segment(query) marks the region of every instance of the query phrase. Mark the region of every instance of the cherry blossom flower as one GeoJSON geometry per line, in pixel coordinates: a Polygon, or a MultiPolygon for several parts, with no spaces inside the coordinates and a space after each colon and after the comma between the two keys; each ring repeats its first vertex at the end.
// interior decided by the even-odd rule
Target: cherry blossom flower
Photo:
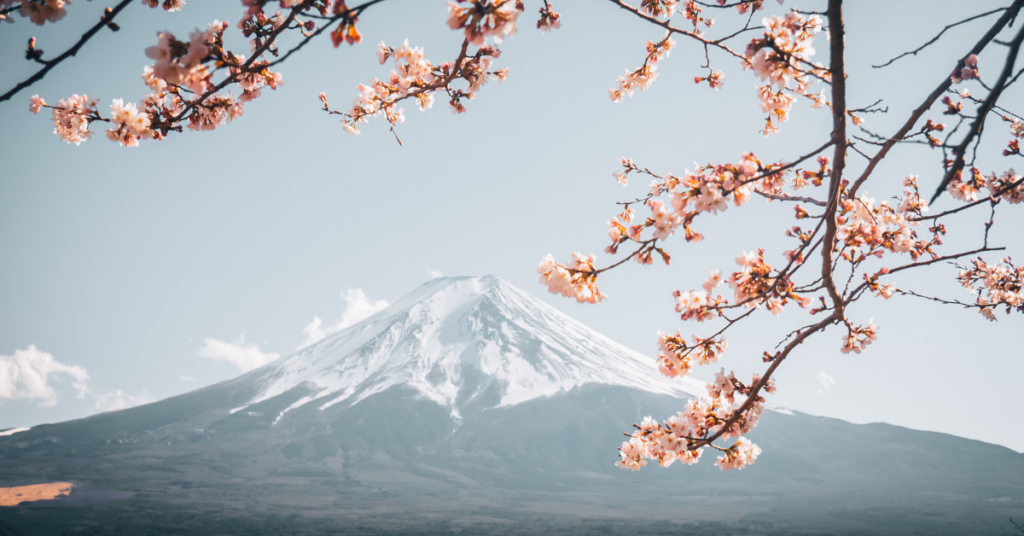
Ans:
{"type": "Polygon", "coordinates": [[[458,2],[448,2],[449,17],[448,24],[451,29],[465,28],[466,39],[471,43],[477,46],[483,46],[486,38],[491,37],[495,43],[501,43],[504,37],[515,34],[516,28],[516,20],[522,8],[513,0],[458,0],[458,2]],[[459,4],[470,4],[464,8],[459,4]]]}
{"type": "Polygon", "coordinates": [[[42,107],[46,106],[45,100],[41,98],[37,95],[33,95],[30,99],[30,111],[35,114],[39,113],[42,107]]]}
{"type": "Polygon", "coordinates": [[[553,4],[549,2],[545,1],[543,7],[540,8],[540,17],[537,23],[537,28],[546,33],[552,30],[560,28],[560,14],[552,9],[553,4]]]}
{"type": "Polygon", "coordinates": [[[576,298],[579,303],[598,303],[607,297],[599,291],[596,282],[596,270],[593,265],[595,259],[594,255],[584,255],[574,251],[571,261],[564,266],[556,263],[550,254],[543,257],[538,266],[538,271],[541,283],[546,284],[550,293],[576,298]]]}

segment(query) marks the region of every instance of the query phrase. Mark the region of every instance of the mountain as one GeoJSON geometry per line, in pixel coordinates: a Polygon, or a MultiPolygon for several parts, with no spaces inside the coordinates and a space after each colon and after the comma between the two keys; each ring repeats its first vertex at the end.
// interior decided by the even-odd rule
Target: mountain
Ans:
{"type": "Polygon", "coordinates": [[[311,403],[322,411],[336,404],[354,405],[370,396],[400,385],[411,389],[449,411],[457,422],[465,412],[473,413],[567,392],[587,384],[616,385],[640,389],[650,393],[686,397],[707,393],[703,383],[690,379],[675,381],[661,376],[652,365],[652,360],[606,338],[496,276],[435,279],[365,321],[256,371],[243,380],[260,394],[232,411],[239,411],[281,395],[302,384],[311,391],[278,414],[274,422],[295,409],[311,403]]]}
{"type": "Polygon", "coordinates": [[[705,393],[703,383],[661,378],[652,358],[622,347],[496,276],[435,279],[361,323],[235,379],[147,405],[0,436],[0,487],[69,480],[78,486],[69,498],[0,508],[0,534],[448,534],[630,533],[636,534],[997,534],[1010,516],[1024,520],[1024,454],[972,440],[881,424],[859,425],[790,412],[768,411],[752,437],[765,451],[752,467],[723,474],[707,459],[694,466],[627,472],[613,467],[622,432],[645,415],[666,416],[680,409],[686,398],[705,393]]]}

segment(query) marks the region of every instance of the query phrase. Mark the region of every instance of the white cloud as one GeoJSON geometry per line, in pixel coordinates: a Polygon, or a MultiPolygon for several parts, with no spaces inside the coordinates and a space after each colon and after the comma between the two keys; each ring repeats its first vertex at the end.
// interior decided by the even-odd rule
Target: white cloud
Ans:
{"type": "Polygon", "coordinates": [[[443,277],[443,275],[440,271],[432,269],[427,269],[428,273],[431,277],[433,279],[439,278],[443,277]]]}
{"type": "Polygon", "coordinates": [[[153,400],[145,389],[138,395],[132,395],[120,389],[117,389],[97,397],[93,407],[93,414],[120,410],[152,402],[153,400]]]}
{"type": "Polygon", "coordinates": [[[179,381],[190,383],[195,383],[197,380],[193,377],[186,375],[179,377],[179,381]]]}
{"type": "Polygon", "coordinates": [[[835,380],[829,375],[823,371],[820,371],[816,377],[820,387],[818,391],[819,394],[825,394],[829,393],[831,389],[835,384],[835,380]]]}
{"type": "Polygon", "coordinates": [[[0,399],[26,399],[39,400],[41,406],[54,406],[57,401],[57,394],[52,384],[55,378],[62,376],[70,378],[72,387],[76,390],[78,398],[83,398],[88,390],[89,375],[83,367],[67,365],[59,362],[50,354],[37,349],[33,344],[26,349],[15,351],[13,356],[0,355],[0,399]]]}
{"type": "Polygon", "coordinates": [[[304,342],[297,347],[300,349],[306,347],[359,322],[388,306],[389,302],[385,300],[370,300],[360,288],[346,290],[340,294],[346,302],[346,306],[337,324],[330,326],[324,326],[322,321],[318,316],[301,331],[306,337],[304,342]]]}
{"type": "Polygon", "coordinates": [[[247,372],[277,359],[281,355],[276,353],[263,353],[256,343],[246,344],[243,333],[236,342],[227,342],[211,338],[205,338],[203,347],[196,351],[197,356],[214,360],[227,362],[235,366],[242,372],[247,372]]]}

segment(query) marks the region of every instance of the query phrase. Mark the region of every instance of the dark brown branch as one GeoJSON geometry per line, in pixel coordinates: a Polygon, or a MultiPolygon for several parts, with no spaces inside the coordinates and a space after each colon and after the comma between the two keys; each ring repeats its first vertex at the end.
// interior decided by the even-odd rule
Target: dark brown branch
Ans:
{"type": "Polygon", "coordinates": [[[958,305],[967,308],[976,308],[981,307],[978,305],[965,303],[958,300],[946,300],[941,298],[923,295],[912,291],[899,289],[895,289],[895,292],[901,295],[916,297],[949,305],[958,305]]]}
{"type": "Polygon", "coordinates": [[[111,23],[118,13],[130,4],[133,0],[123,0],[107,13],[105,12],[98,23],[88,30],[73,46],[63,53],[55,58],[44,62],[44,67],[31,77],[20,83],[12,89],[0,97],[0,103],[10,99],[17,93],[42,79],[49,71],[68,58],[76,55],[83,45],[104,27],[111,23]]]}
{"type": "MultiPolygon", "coordinates": [[[[911,115],[903,126],[881,149],[866,167],[862,174],[852,185],[849,191],[849,196],[855,196],[861,185],[866,181],[880,161],[885,158],[891,148],[909,132],[921,117],[952,84],[950,76],[946,75],[941,83],[911,115]]],[[[957,62],[954,71],[958,71],[963,68],[964,62],[970,55],[979,54],[1017,14],[1024,3],[1024,0],[1015,0],[1012,4],[981,39],[964,57],[957,62]]]]}
{"type": "MultiPolygon", "coordinates": [[[[300,50],[310,41],[332,26],[336,22],[343,19],[349,19],[360,16],[364,10],[372,6],[386,0],[371,0],[363,4],[354,7],[333,17],[328,18],[324,17],[327,21],[311,34],[306,36],[300,43],[291,49],[280,58],[270,63],[268,67],[276,65],[283,62],[294,53],[300,50]]],[[[308,14],[303,16],[309,17],[308,14]]]]}
{"type": "Polygon", "coordinates": [[[746,56],[733,50],[719,41],[714,41],[707,39],[692,32],[673,27],[668,20],[662,21],[654,17],[648,15],[621,0],[610,0],[611,2],[645,20],[654,24],[662,27],[671,32],[687,36],[707,45],[714,46],[742,60],[746,64],[750,64],[746,56]]]}
{"type": "Polygon", "coordinates": [[[833,142],[835,146],[832,172],[829,189],[828,205],[823,216],[826,225],[822,255],[821,277],[835,309],[835,315],[841,320],[845,320],[844,301],[837,291],[833,277],[833,255],[838,225],[837,218],[839,199],[842,193],[842,175],[846,164],[847,143],[846,128],[847,124],[846,111],[846,81],[844,49],[845,38],[844,25],[842,14],[842,0],[829,0],[828,13],[831,34],[830,45],[830,70],[832,81],[833,142]]]}
{"type": "Polygon", "coordinates": [[[990,248],[984,247],[973,250],[951,255],[937,257],[924,261],[909,264],[890,269],[888,273],[890,275],[897,272],[909,269],[925,266],[939,262],[956,259],[965,256],[984,252],[1005,250],[1005,247],[990,248]]]}
{"type": "Polygon", "coordinates": [[[1007,81],[1011,75],[1019,50],[1024,39],[1024,26],[1018,32],[1010,46],[1003,69],[993,89],[989,94],[980,108],[973,124],[967,134],[954,151],[954,161],[947,171],[942,181],[937,188],[930,201],[934,202],[950,183],[953,177],[963,171],[965,164],[964,156],[967,148],[976,137],[980,137],[988,113],[996,103],[1005,87],[1007,81]]]}
{"type": "Polygon", "coordinates": [[[946,31],[962,24],[976,20],[1001,11],[1009,9],[1004,7],[974,16],[946,26],[938,35],[916,49],[912,51],[905,52],[891,59],[885,63],[880,65],[873,65],[872,68],[883,68],[904,57],[910,55],[915,55],[927,47],[937,42],[946,31]]]}
{"type": "Polygon", "coordinates": [[[763,192],[759,190],[755,190],[755,193],[769,199],[784,201],[800,201],[812,204],[817,206],[826,207],[828,203],[813,198],[797,196],[771,194],[763,192]]]}

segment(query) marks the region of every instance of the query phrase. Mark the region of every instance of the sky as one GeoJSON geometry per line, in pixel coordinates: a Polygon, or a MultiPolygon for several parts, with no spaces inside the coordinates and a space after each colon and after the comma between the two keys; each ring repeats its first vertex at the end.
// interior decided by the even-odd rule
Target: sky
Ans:
{"type": "MultiPolygon", "coordinates": [[[[572,251],[593,252],[607,265],[607,220],[617,212],[614,203],[645,194],[648,181],[635,180],[625,189],[611,176],[623,155],[655,171],[680,174],[699,163],[733,162],[750,150],[766,161],[796,157],[822,144],[832,129],[828,113],[799,102],[777,136],[764,138],[753,73],[712,51],[711,64],[727,75],[721,91],[692,83],[705,59],[703,49],[681,38],[651,87],[616,105],[607,97],[616,77],[642,63],[645,43],[664,34],[607,2],[559,1],[563,28],[545,35],[533,28],[538,2],[528,2],[516,35],[504,41],[496,66],[511,70],[505,84],[488,83],[457,117],[440,102],[424,113],[407,106],[400,147],[379,118],[354,137],[319,109],[318,91],[342,108],[356,95],[356,85],[389,72],[376,61],[376,43],[421,45],[434,63],[455,58],[462,37],[447,28],[444,2],[393,0],[368,10],[359,21],[364,43],[335,49],[324,38],[280,65],[286,84],[246,105],[245,116],[212,132],[188,132],[132,149],[116,146],[95,126],[93,139],[77,147],[58,140],[47,117],[28,112],[28,97],[37,93],[52,103],[75,92],[102,98],[101,110],[114,98],[138,100],[147,92],[139,77],[158,29],[181,37],[215,19],[235,21],[243,11],[237,1],[190,2],[177,14],[131,4],[118,20],[121,32],[104,31],[39,83],[0,106],[0,252],[0,365],[32,381],[0,383],[0,429],[66,420],[164,398],[223,381],[345,327],[438,276],[497,274],[630,348],[655,357],[657,330],[708,333],[712,326],[683,325],[673,309],[672,291],[698,288],[710,269],[732,271],[737,254],[761,247],[779,264],[792,208],[760,199],[704,220],[700,245],[671,238],[672,266],[627,264],[600,278],[608,300],[595,307],[548,295],[535,274],[538,260],[548,252],[564,262],[572,251]]],[[[839,353],[842,333],[834,328],[803,345],[780,369],[772,404],[859,423],[882,422],[954,434],[1024,450],[1024,422],[1019,417],[1019,379],[1024,373],[1018,334],[1024,325],[1019,314],[988,322],[975,312],[896,296],[890,300],[864,299],[849,311],[852,319],[879,324],[879,339],[860,355],[839,353]]],[[[930,39],[947,23],[1003,5],[997,1],[902,3],[859,0],[847,7],[849,99],[854,108],[882,99],[890,112],[865,116],[871,130],[891,134],[990,25],[992,17],[950,30],[937,44],[884,70],[870,67],[930,39]]],[[[85,16],[43,29],[21,20],[0,29],[2,90],[35,71],[19,52],[32,34],[49,56],[67,47],[102,10],[102,4],[74,2],[68,13],[85,16]]],[[[764,313],[730,336],[730,350],[719,364],[746,376],[764,367],[759,357],[791,329],[809,322],[805,312],[792,308],[779,318],[764,313]]],[[[930,193],[941,178],[938,152],[914,146],[898,149],[879,166],[866,191],[880,200],[899,193],[904,175],[915,174],[930,193]]],[[[894,277],[896,286],[969,301],[952,266],[894,277]]],[[[1016,163],[999,155],[1010,135],[1005,123],[991,122],[978,157],[983,172],[1003,172],[1016,163]]],[[[967,212],[950,219],[946,251],[974,248],[988,214],[967,212]]],[[[1001,204],[989,241],[1020,254],[1023,211],[1001,204]]],[[[990,82],[996,77],[1005,49],[995,45],[980,56],[979,71],[990,82]]],[[[733,11],[716,11],[713,36],[743,23],[733,11]]],[[[792,8],[824,10],[824,1],[767,3],[770,15],[792,8]]],[[[1022,99],[1017,85],[1001,101],[1012,109],[1022,99]]],[[[228,48],[246,48],[232,27],[228,48]]],[[[947,195],[936,203],[935,211],[956,206],[947,195]]],[[[817,58],[826,61],[827,44],[819,37],[817,58]]],[[[862,170],[864,160],[851,153],[852,171],[862,170]]],[[[705,381],[718,369],[708,367],[694,374],[705,381]]],[[[937,106],[925,118],[945,120],[937,106]]]]}

